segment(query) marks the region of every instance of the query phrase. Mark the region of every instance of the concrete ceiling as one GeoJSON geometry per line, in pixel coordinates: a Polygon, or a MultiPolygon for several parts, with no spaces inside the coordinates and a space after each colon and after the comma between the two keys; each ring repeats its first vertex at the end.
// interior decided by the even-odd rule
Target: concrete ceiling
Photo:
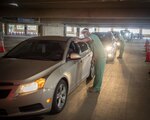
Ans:
{"type": "Polygon", "coordinates": [[[87,24],[98,24],[100,23],[108,25],[112,24],[113,25],[133,25],[138,26],[136,25],[150,26],[150,0],[1,0],[0,7],[0,17],[14,17],[35,18],[40,18],[42,22],[57,21],[61,21],[64,23],[68,23],[72,24],[76,23],[87,24]],[[8,3],[17,3],[19,7],[13,6],[12,6],[8,3]]]}
{"type": "Polygon", "coordinates": [[[149,7],[150,3],[150,0],[1,0],[1,4],[0,5],[2,7],[9,8],[13,7],[8,3],[17,3],[20,9],[21,8],[41,8],[39,9],[48,8],[123,8],[145,8],[149,7]]]}

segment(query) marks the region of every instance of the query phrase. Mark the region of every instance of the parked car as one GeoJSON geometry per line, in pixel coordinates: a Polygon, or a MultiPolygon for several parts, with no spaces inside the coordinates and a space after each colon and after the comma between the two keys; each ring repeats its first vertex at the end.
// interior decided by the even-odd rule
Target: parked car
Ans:
{"type": "Polygon", "coordinates": [[[96,34],[100,39],[105,49],[107,61],[113,61],[116,55],[117,47],[116,39],[115,38],[112,32],[96,32],[93,34],[96,34]]]}
{"type": "Polygon", "coordinates": [[[132,39],[140,39],[138,40],[143,39],[143,35],[139,33],[133,33],[132,35],[132,39]]]}
{"type": "Polygon", "coordinates": [[[44,36],[42,37],[37,37],[31,38],[22,42],[10,51],[4,56],[0,60],[0,116],[14,116],[31,115],[40,113],[49,112],[58,113],[62,111],[66,103],[68,94],[69,94],[83,81],[87,78],[94,78],[94,65],[91,63],[93,54],[87,43],[73,43],[74,38],[72,37],[44,36]]]}

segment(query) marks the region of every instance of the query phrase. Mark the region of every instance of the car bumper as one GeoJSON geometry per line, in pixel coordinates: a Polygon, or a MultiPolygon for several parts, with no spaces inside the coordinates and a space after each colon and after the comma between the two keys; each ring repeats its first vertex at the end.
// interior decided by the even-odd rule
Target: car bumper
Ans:
{"type": "Polygon", "coordinates": [[[45,101],[49,98],[53,99],[52,98],[53,94],[52,93],[49,89],[42,89],[40,90],[39,90],[31,94],[20,96],[14,96],[13,93],[9,92],[11,93],[4,99],[0,99],[0,117],[12,117],[16,116],[33,115],[38,114],[50,111],[52,106],[52,102],[51,100],[50,104],[45,101]]]}
{"type": "Polygon", "coordinates": [[[115,54],[115,52],[113,51],[107,51],[106,54],[106,58],[109,59],[113,59],[115,54]]]}

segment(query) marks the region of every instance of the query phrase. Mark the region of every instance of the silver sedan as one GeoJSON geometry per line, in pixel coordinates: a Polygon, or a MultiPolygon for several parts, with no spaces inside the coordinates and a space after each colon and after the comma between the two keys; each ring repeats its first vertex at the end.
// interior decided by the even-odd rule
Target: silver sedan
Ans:
{"type": "Polygon", "coordinates": [[[83,43],[79,43],[77,44],[73,42],[74,38],[67,37],[49,36],[42,37],[37,37],[31,38],[22,42],[10,51],[0,59],[0,116],[14,116],[31,115],[41,113],[49,112],[58,113],[62,111],[66,103],[68,94],[72,92],[79,84],[87,78],[93,79],[94,75],[94,68],[92,62],[92,58],[93,54],[91,50],[88,45],[89,44],[83,43]]]}

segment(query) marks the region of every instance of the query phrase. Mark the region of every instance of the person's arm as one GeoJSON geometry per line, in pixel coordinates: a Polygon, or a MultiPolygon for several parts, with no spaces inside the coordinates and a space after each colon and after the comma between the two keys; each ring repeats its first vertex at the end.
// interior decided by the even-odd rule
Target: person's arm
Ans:
{"type": "Polygon", "coordinates": [[[75,39],[74,43],[75,41],[75,43],[82,42],[91,42],[93,40],[89,37],[80,39],[79,38],[75,39]]]}

